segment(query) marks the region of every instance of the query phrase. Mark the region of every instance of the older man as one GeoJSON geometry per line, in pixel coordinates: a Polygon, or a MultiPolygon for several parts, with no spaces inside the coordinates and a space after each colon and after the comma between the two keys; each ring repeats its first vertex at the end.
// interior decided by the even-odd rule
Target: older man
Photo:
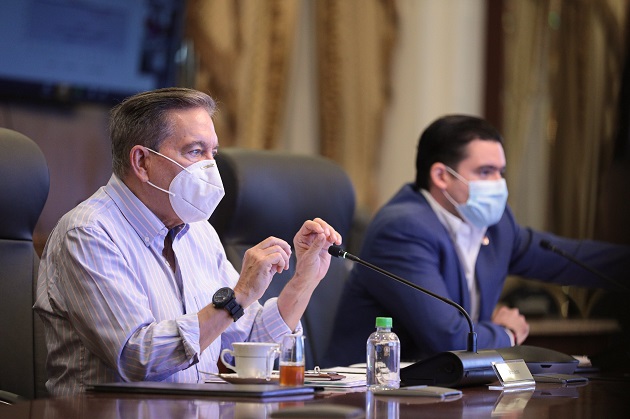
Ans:
{"type": "Polygon", "coordinates": [[[207,220],[225,193],[214,158],[219,147],[212,119],[216,103],[208,95],[191,89],[169,88],[137,94],[112,109],[110,127],[113,157],[113,174],[108,183],[62,218],[50,236],[42,256],[35,309],[44,321],[48,352],[48,390],[55,395],[67,395],[83,391],[88,383],[147,380],[181,382],[203,381],[202,371],[216,372],[220,351],[235,341],[279,341],[283,334],[301,331],[300,319],[314,290],[327,271],[330,259],[326,248],[341,241],[339,234],[322,219],[307,220],[293,239],[297,260],[295,275],[279,295],[261,306],[258,302],[275,274],[288,268],[291,246],[282,240],[270,237],[246,251],[240,275],[228,261],[215,230],[207,220]]]}

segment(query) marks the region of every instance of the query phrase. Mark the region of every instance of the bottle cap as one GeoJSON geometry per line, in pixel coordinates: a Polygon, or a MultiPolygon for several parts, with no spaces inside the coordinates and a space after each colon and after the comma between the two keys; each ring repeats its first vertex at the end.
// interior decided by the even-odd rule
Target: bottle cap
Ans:
{"type": "Polygon", "coordinates": [[[393,323],[392,320],[392,318],[388,317],[377,317],[376,320],[376,327],[380,327],[391,328],[393,323]]]}

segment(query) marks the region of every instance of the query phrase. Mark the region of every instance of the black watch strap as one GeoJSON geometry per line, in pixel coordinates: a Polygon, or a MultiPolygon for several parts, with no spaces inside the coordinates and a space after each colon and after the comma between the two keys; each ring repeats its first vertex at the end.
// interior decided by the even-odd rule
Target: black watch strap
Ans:
{"type": "Polygon", "coordinates": [[[243,310],[242,306],[237,303],[235,298],[230,299],[224,307],[233,318],[235,322],[236,321],[241,317],[242,317],[244,313],[244,308],[243,310]]]}
{"type": "Polygon", "coordinates": [[[244,313],[243,307],[236,302],[234,291],[228,287],[224,287],[217,290],[212,299],[212,302],[215,307],[219,309],[224,308],[233,318],[236,322],[244,313]]]}

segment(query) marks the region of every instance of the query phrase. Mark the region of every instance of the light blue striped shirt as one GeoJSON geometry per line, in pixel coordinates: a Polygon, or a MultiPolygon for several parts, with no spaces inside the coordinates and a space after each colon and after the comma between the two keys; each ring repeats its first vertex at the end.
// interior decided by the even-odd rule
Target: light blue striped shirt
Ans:
{"type": "Polygon", "coordinates": [[[68,395],[83,391],[87,384],[118,381],[143,381],[200,382],[205,378],[199,371],[216,371],[220,351],[236,341],[279,341],[282,335],[292,332],[280,316],[275,298],[268,300],[264,307],[256,302],[245,310],[245,315],[232,325],[204,351],[200,353],[198,311],[210,303],[214,292],[224,286],[234,287],[240,275],[227,259],[215,229],[206,221],[183,225],[177,232],[172,245],[177,261],[174,274],[162,254],[167,228],[114,174],[107,185],[101,188],[91,197],[63,216],[49,238],[41,258],[35,308],[44,322],[48,353],[47,364],[48,377],[47,388],[54,395],[68,395]]]}

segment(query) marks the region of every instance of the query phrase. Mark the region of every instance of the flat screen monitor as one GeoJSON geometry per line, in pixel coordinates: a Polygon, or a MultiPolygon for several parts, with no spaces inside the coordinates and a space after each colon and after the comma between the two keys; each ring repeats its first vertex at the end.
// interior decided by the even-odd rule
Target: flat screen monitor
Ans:
{"type": "Polygon", "coordinates": [[[185,0],[3,0],[0,5],[0,100],[50,101],[71,103],[80,102],[103,102],[114,103],[132,94],[151,89],[177,85],[177,56],[181,43],[185,0]]]}

